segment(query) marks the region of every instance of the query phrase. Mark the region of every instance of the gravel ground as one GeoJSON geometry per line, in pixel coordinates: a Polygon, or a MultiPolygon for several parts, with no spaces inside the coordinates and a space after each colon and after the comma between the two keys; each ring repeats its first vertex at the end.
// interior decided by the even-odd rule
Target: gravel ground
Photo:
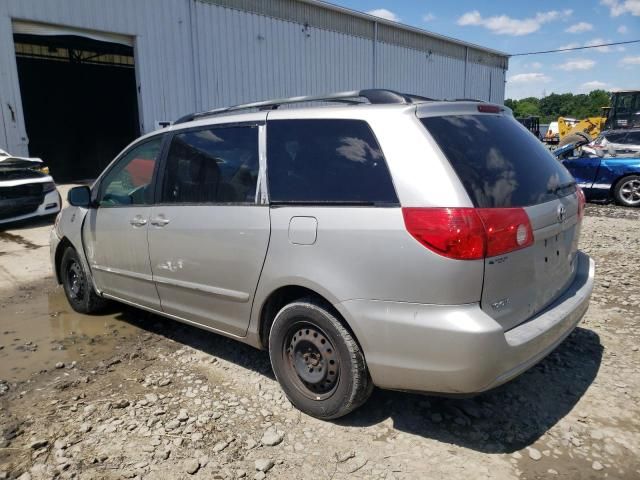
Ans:
{"type": "Polygon", "coordinates": [[[0,478],[252,478],[315,479],[372,478],[390,479],[579,478],[639,479],[640,475],[640,287],[637,276],[640,265],[640,211],[589,204],[580,246],[597,260],[597,278],[592,304],[582,324],[556,351],[521,377],[495,390],[470,399],[450,399],[376,390],[367,404],[346,418],[325,423],[299,413],[286,400],[274,379],[266,354],[227,339],[139,311],[120,307],[101,318],[79,318],[61,301],[62,295],[49,279],[23,285],[17,293],[0,292],[0,319],[4,323],[19,314],[55,324],[55,339],[29,338],[16,329],[0,331],[0,362],[19,362],[38,357],[37,371],[16,370],[14,378],[0,382],[0,478]],[[84,333],[80,324],[100,326],[84,333]],[[30,307],[42,299],[43,311],[30,307]],[[52,351],[64,351],[62,362],[52,351]]]}

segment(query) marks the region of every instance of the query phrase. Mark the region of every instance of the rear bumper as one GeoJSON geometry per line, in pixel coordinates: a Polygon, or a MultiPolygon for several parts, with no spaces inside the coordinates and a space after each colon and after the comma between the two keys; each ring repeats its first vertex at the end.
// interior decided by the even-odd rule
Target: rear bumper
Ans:
{"type": "Polygon", "coordinates": [[[574,281],[558,299],[536,316],[506,332],[498,323],[482,311],[479,304],[446,306],[380,301],[352,300],[335,305],[349,322],[362,346],[373,381],[379,387],[391,389],[454,394],[468,394],[481,392],[503,384],[527,370],[555,349],[573,330],[587,310],[593,286],[595,269],[593,260],[583,253],[578,251],[578,266],[574,281]]]}

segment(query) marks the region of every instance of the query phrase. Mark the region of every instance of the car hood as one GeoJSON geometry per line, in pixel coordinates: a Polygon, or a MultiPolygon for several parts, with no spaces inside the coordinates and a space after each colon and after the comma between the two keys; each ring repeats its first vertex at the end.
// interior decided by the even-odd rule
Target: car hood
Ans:
{"type": "Polygon", "coordinates": [[[24,180],[31,180],[36,182],[47,181],[51,181],[47,174],[40,171],[43,166],[42,160],[38,158],[15,157],[10,155],[4,151],[0,149],[0,186],[9,186],[15,182],[24,183],[24,180]]]}
{"type": "Polygon", "coordinates": [[[0,168],[11,167],[34,167],[38,168],[42,166],[43,162],[42,159],[34,157],[20,157],[11,155],[5,151],[0,149],[0,168]]]}

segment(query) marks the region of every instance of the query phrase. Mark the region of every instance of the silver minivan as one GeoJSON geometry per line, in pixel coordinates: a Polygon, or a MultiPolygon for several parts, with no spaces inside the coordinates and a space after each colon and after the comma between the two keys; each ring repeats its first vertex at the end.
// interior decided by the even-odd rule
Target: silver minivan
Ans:
{"type": "Polygon", "coordinates": [[[436,101],[386,90],[366,90],[319,97],[302,97],[249,104],[190,115],[166,129],[147,134],[127,147],[90,187],[73,188],[51,234],[51,253],[55,274],[74,310],[89,314],[113,299],[268,350],[275,375],[292,404],[314,417],[329,419],[343,416],[366,401],[374,385],[386,389],[449,394],[469,394],[485,391],[512,379],[542,359],[570,334],[587,310],[594,280],[594,262],[577,249],[585,198],[568,171],[503,106],[475,101],[436,101]],[[308,101],[321,102],[302,108],[277,108],[308,101]]]}

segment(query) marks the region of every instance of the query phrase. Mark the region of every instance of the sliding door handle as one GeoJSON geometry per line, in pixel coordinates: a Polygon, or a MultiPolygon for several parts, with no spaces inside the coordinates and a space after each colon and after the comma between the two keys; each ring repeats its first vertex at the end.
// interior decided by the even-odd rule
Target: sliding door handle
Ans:
{"type": "Polygon", "coordinates": [[[152,225],[161,227],[167,225],[171,221],[163,216],[159,216],[157,217],[152,219],[151,222],[152,225]]]}
{"type": "Polygon", "coordinates": [[[147,219],[144,218],[138,215],[139,216],[136,216],[130,220],[130,224],[135,227],[138,227],[143,226],[147,224],[147,219]]]}

